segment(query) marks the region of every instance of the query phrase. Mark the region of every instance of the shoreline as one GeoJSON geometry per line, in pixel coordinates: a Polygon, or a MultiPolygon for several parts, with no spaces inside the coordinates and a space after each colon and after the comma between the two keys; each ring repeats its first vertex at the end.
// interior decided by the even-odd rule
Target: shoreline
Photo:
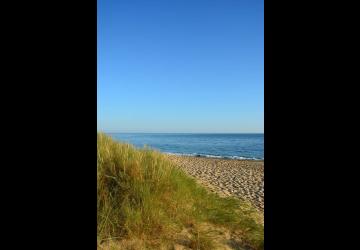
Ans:
{"type": "Polygon", "coordinates": [[[236,156],[219,156],[213,155],[195,154],[178,153],[164,152],[160,152],[166,155],[184,157],[190,157],[201,158],[212,159],[227,160],[246,161],[256,161],[263,162],[264,160],[265,159],[251,158],[236,156]]]}
{"type": "Polygon", "coordinates": [[[165,154],[167,158],[173,162],[188,174],[194,178],[209,190],[218,194],[223,197],[234,197],[248,201],[260,212],[264,213],[264,160],[230,159],[205,157],[199,156],[189,156],[170,154],[165,154]]]}

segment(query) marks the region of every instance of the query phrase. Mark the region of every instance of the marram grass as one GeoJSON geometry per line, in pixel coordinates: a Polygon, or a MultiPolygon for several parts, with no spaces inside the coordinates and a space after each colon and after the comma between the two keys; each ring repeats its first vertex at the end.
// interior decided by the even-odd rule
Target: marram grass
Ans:
{"type": "Polygon", "coordinates": [[[263,226],[257,223],[253,218],[254,210],[246,204],[236,199],[222,198],[207,191],[170,162],[163,154],[147,148],[137,149],[130,145],[116,142],[106,135],[98,132],[97,139],[97,224],[98,247],[111,244],[114,249],[126,249],[125,242],[135,242],[130,249],[172,249],[177,241],[179,233],[185,228],[189,228],[189,248],[196,249],[216,249],[212,238],[202,225],[210,225],[215,228],[219,227],[234,232],[240,232],[243,243],[254,249],[263,249],[263,226]]]}

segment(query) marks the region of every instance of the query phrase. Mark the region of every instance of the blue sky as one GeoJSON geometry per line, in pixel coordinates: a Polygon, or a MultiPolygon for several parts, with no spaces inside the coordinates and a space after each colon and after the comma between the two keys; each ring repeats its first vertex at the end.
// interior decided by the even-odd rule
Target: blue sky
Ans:
{"type": "Polygon", "coordinates": [[[98,49],[97,122],[99,131],[118,132],[215,132],[219,133],[234,132],[263,132],[264,114],[264,7],[263,0],[173,0],[169,1],[147,0],[140,1],[134,0],[98,0],[98,49]]]}

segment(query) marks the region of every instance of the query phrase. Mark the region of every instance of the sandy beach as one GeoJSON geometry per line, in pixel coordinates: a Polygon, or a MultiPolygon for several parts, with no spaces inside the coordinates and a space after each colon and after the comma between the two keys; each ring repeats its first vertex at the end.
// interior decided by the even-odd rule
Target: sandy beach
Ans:
{"type": "Polygon", "coordinates": [[[199,182],[210,190],[217,193],[221,196],[232,196],[249,201],[253,206],[263,213],[264,209],[264,161],[241,160],[221,159],[213,158],[197,157],[168,155],[169,159],[175,163],[180,167],[188,174],[195,178],[199,182]]]}

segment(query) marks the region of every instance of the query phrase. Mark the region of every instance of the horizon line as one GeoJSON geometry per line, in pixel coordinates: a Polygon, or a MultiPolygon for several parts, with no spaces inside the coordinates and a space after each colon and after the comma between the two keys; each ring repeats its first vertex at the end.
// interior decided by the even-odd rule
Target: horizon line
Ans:
{"type": "Polygon", "coordinates": [[[152,132],[134,131],[98,131],[96,132],[111,133],[131,133],[148,134],[264,134],[264,132],[152,132]]]}

